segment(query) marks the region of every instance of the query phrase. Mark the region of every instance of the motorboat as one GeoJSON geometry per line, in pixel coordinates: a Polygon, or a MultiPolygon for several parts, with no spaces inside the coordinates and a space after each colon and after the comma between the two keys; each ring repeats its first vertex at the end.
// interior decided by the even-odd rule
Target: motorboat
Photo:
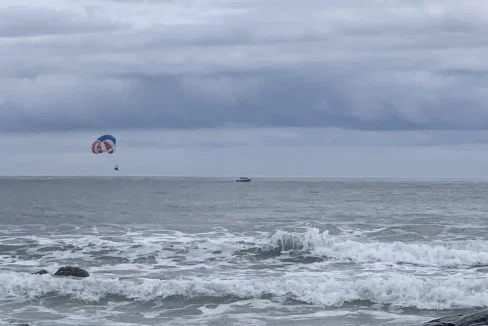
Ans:
{"type": "Polygon", "coordinates": [[[246,177],[240,177],[240,178],[235,181],[238,182],[250,182],[251,180],[250,178],[246,177]]]}

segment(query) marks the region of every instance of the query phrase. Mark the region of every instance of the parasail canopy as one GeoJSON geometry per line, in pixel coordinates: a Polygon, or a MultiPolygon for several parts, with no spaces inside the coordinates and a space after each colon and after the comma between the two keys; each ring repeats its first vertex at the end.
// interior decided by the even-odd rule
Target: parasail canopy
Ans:
{"type": "Polygon", "coordinates": [[[115,152],[116,142],[116,138],[111,135],[103,135],[98,138],[92,143],[92,152],[95,154],[100,154],[105,153],[112,154],[115,152]]]}

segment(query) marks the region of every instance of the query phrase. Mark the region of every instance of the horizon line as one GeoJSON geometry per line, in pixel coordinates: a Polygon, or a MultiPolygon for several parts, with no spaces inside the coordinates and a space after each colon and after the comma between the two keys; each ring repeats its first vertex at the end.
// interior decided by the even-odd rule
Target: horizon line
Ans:
{"type": "MultiPolygon", "coordinates": [[[[302,180],[306,179],[317,180],[426,180],[439,181],[448,180],[469,181],[477,180],[482,181],[488,181],[488,176],[484,177],[433,177],[417,176],[419,177],[405,176],[278,176],[271,176],[273,175],[266,176],[262,175],[252,176],[246,175],[252,179],[287,179],[302,180]]],[[[75,178],[79,179],[84,178],[161,178],[174,179],[178,178],[203,179],[234,179],[241,177],[236,175],[225,175],[221,176],[211,175],[148,175],[141,174],[114,175],[62,175],[40,174],[34,174],[30,175],[26,174],[20,174],[18,175],[0,175],[0,179],[43,178],[75,178]]]]}

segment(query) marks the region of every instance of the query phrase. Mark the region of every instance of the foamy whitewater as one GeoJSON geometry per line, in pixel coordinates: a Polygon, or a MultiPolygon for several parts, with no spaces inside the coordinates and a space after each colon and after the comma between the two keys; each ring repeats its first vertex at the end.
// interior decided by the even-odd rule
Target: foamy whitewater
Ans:
{"type": "Polygon", "coordinates": [[[293,180],[257,179],[250,183],[237,183],[230,179],[168,178],[2,178],[0,184],[0,324],[67,325],[417,325],[434,318],[488,307],[488,202],[486,198],[488,182],[464,181],[293,180]],[[31,274],[41,269],[54,273],[60,266],[80,266],[90,273],[90,277],[82,279],[31,274]]]}

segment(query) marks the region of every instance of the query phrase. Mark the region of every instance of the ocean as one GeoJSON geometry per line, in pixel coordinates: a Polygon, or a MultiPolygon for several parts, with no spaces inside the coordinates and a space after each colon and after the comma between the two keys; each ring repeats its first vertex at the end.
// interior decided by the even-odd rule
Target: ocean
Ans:
{"type": "Polygon", "coordinates": [[[257,178],[249,183],[237,183],[231,178],[145,178],[139,177],[69,178],[0,178],[0,324],[59,325],[353,325],[418,325],[429,320],[462,312],[473,312],[488,306],[488,181],[460,181],[337,179],[287,179],[257,178]],[[42,268],[53,274],[60,266],[77,266],[87,270],[91,276],[82,279],[32,274],[42,268]]]}

